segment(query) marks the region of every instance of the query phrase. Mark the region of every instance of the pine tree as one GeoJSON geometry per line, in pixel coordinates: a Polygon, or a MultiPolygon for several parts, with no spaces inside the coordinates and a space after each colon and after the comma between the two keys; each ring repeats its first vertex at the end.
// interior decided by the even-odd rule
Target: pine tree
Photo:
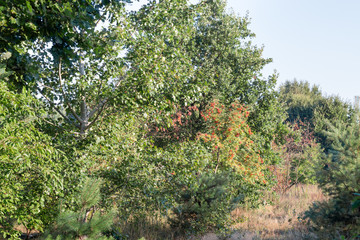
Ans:
{"type": "Polygon", "coordinates": [[[84,186],[78,197],[78,211],[65,211],[60,213],[53,227],[44,237],[46,240],[50,240],[54,239],[58,240],[77,239],[112,239],[105,236],[101,233],[108,230],[112,224],[114,215],[113,212],[102,214],[101,210],[97,207],[100,201],[100,188],[102,181],[99,179],[94,179],[88,178],[85,182],[84,186]]]}
{"type": "Polygon", "coordinates": [[[330,198],[328,202],[314,204],[312,208],[305,215],[320,229],[323,227],[334,227],[345,235],[352,236],[352,234],[360,232],[360,209],[353,208],[354,194],[360,192],[360,129],[359,122],[354,120],[350,123],[338,122],[334,125],[326,122],[330,130],[325,133],[331,142],[329,153],[324,159],[322,167],[319,171],[318,177],[318,181],[324,192],[328,194],[330,198]]]}
{"type": "Polygon", "coordinates": [[[224,234],[229,228],[231,220],[230,214],[240,200],[242,200],[242,196],[233,196],[229,193],[233,192],[229,188],[231,187],[231,183],[229,182],[231,173],[227,172],[217,173],[205,173],[197,177],[194,182],[182,187],[182,190],[180,191],[176,200],[177,204],[175,208],[173,209],[174,215],[170,220],[171,226],[181,234],[199,234],[210,231],[222,231],[224,234]]]}

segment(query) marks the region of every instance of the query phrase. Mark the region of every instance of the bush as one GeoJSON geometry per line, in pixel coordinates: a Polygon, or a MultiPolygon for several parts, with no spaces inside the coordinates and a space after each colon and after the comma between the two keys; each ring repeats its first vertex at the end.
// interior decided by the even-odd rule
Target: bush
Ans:
{"type": "MultiPolygon", "coordinates": [[[[230,213],[237,206],[245,202],[250,205],[256,205],[262,190],[268,187],[267,159],[263,157],[260,149],[256,141],[257,137],[251,130],[247,123],[247,119],[249,115],[248,109],[236,101],[227,107],[217,101],[210,103],[204,111],[199,113],[206,124],[203,132],[199,132],[197,139],[191,144],[207,151],[207,158],[202,158],[205,165],[203,168],[195,169],[193,178],[188,178],[188,182],[183,182],[180,177],[175,178],[174,180],[178,187],[173,190],[179,193],[175,198],[174,216],[171,220],[173,226],[182,232],[189,232],[194,234],[209,231],[219,231],[226,232],[229,228],[231,222],[230,213]]],[[[192,156],[198,158],[201,156],[192,156]]]]}
{"type": "Polygon", "coordinates": [[[249,112],[245,107],[237,102],[226,106],[214,100],[202,113],[194,105],[186,114],[178,115],[172,126],[167,128],[150,125],[148,133],[142,131],[142,127],[136,119],[120,120],[119,126],[115,125],[110,129],[90,147],[94,161],[100,163],[96,170],[105,180],[106,187],[104,193],[117,203],[120,215],[120,222],[132,221],[138,219],[145,219],[151,214],[159,214],[170,217],[171,224],[180,234],[189,233],[195,234],[210,230],[226,230],[230,224],[230,213],[234,207],[246,201],[250,205],[256,205],[261,195],[261,190],[269,187],[269,176],[267,156],[262,153],[258,143],[256,134],[252,132],[247,123],[249,112]],[[202,130],[189,139],[185,137],[194,135],[182,132],[182,124],[187,126],[192,118],[201,119],[204,124],[202,130]],[[161,139],[166,139],[166,144],[159,144],[161,139]]]}

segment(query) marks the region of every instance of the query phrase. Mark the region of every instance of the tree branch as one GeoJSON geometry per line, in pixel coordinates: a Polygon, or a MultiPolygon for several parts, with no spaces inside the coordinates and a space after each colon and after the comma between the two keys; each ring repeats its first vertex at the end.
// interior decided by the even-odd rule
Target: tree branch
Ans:
{"type": "Polygon", "coordinates": [[[38,88],[37,88],[40,93],[53,107],[61,116],[71,124],[77,127],[78,127],[78,125],[72,122],[66,115],[62,113],[60,109],[57,106],[56,108],[56,104],[52,101],[47,96],[43,94],[41,90],[38,88]]]}
{"type": "Polygon", "coordinates": [[[89,128],[96,122],[100,115],[103,111],[105,108],[106,103],[107,101],[101,106],[100,110],[98,110],[98,112],[95,118],[92,122],[90,122],[86,128],[87,129],[89,128]]]}
{"type": "Polygon", "coordinates": [[[71,106],[69,102],[63,89],[62,83],[61,64],[61,59],[60,57],[58,71],[59,81],[60,89],[66,103],[66,104],[70,110],[71,112],[80,124],[84,122],[83,121],[76,113],[71,106]]]}
{"type": "Polygon", "coordinates": [[[106,98],[100,102],[89,114],[88,117],[89,119],[93,117],[95,113],[107,103],[108,99],[109,98],[106,98]]]}
{"type": "Polygon", "coordinates": [[[80,133],[78,132],[76,132],[69,130],[66,129],[61,126],[57,125],[53,123],[52,122],[40,117],[41,116],[37,116],[47,123],[62,130],[62,131],[66,131],[76,135],[80,135],[80,133]]]}
{"type": "MultiPolygon", "coordinates": [[[[108,101],[110,99],[107,97],[100,101],[100,103],[95,107],[94,107],[93,111],[92,109],[88,116],[89,119],[93,117],[94,116],[97,111],[98,113],[96,117],[95,120],[94,120],[88,125],[92,125],[97,118],[98,120],[98,115],[103,111],[104,107],[108,101]]],[[[121,77],[119,79],[113,90],[114,91],[119,87],[121,82],[125,79],[128,74],[128,72],[121,77]]],[[[138,67],[134,68],[137,69],[138,69],[138,67]]]]}

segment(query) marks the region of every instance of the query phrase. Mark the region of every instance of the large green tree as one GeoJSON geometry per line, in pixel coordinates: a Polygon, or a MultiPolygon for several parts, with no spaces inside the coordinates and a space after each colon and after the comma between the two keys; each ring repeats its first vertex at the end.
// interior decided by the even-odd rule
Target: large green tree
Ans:
{"type": "MultiPolygon", "coordinates": [[[[193,72],[188,74],[186,83],[180,88],[179,95],[181,99],[180,104],[176,106],[179,112],[187,113],[190,106],[197,106],[201,113],[212,100],[217,99],[226,105],[238,100],[249,107],[250,114],[249,123],[254,131],[259,133],[259,140],[267,153],[271,155],[271,141],[280,140],[283,133],[286,129],[283,124],[285,114],[277,99],[277,94],[274,89],[276,82],[276,74],[265,78],[261,75],[261,69],[272,60],[261,57],[263,48],[255,46],[251,41],[256,35],[249,30],[250,20],[246,17],[240,17],[227,12],[225,1],[217,0],[205,0],[195,5],[189,5],[191,10],[196,11],[195,26],[195,32],[184,50],[193,67],[193,72]],[[198,93],[193,95],[188,93],[198,93]]],[[[201,117],[193,118],[184,131],[184,135],[193,139],[206,125],[201,117]]]]}
{"type": "MultiPolygon", "coordinates": [[[[11,52],[11,57],[1,69],[7,68],[13,75],[1,75],[5,80],[0,83],[9,86],[3,102],[10,101],[12,97],[19,98],[16,102],[24,108],[31,104],[19,92],[25,86],[30,100],[39,103],[32,115],[30,126],[14,122],[12,135],[19,134],[15,151],[6,147],[4,155],[27,148],[27,143],[18,139],[39,139],[29,151],[28,161],[46,174],[50,165],[62,159],[64,164],[55,165],[62,169],[53,171],[56,178],[60,172],[60,182],[79,183],[83,175],[99,175],[105,178],[106,189],[102,191],[108,204],[117,202],[124,216],[135,216],[139,211],[136,206],[155,211],[173,209],[183,204],[181,193],[190,194],[195,205],[201,205],[199,218],[215,227],[225,223],[218,217],[219,223],[208,211],[207,204],[216,209],[216,202],[222,202],[223,207],[218,210],[230,213],[230,202],[237,200],[239,196],[249,197],[253,203],[258,196],[258,190],[268,186],[267,164],[275,161],[275,155],[271,148],[271,142],[282,134],[284,114],[277,100],[274,88],[277,76],[271,76],[267,79],[261,76],[261,68],[271,60],[262,58],[262,49],[252,45],[250,39],[254,37],[248,28],[249,20],[225,12],[225,2],[218,0],[207,0],[191,6],[186,0],[162,1],[151,1],[137,12],[127,13],[121,1],[58,1],[6,2],[10,8],[2,8],[1,30],[5,33],[0,43],[1,51],[11,52]],[[171,114],[177,114],[184,110],[194,122],[194,131],[179,141],[170,141],[159,149],[153,142],[152,127],[160,123],[162,130],[174,123],[171,114]],[[214,149],[217,145],[195,138],[199,132],[205,136],[211,134],[211,128],[216,126],[215,119],[211,124],[204,116],[206,110],[217,114],[214,98],[220,109],[222,126],[217,134],[222,148],[218,155],[214,149]],[[202,194],[202,189],[212,188],[212,179],[216,180],[218,190],[202,194]],[[34,157],[43,151],[49,154],[40,159],[34,157]],[[228,119],[236,115],[237,119],[233,122],[228,119]],[[230,190],[224,195],[219,194],[225,189],[230,190]],[[255,174],[249,176],[249,166],[255,174]],[[244,123],[247,116],[250,127],[244,123]],[[265,171],[259,172],[261,164],[265,171]],[[219,198],[212,200],[212,194],[219,198]],[[30,98],[30,94],[39,99],[30,98]]],[[[73,186],[61,189],[48,198],[55,203],[61,195],[71,198],[73,186]]],[[[48,196],[51,189],[41,188],[30,200],[48,196]]],[[[45,220],[36,218],[39,224],[28,226],[40,229],[45,220]]],[[[2,118],[14,119],[13,113],[5,112],[2,118]]],[[[38,210],[46,215],[46,209],[40,206],[38,210]]],[[[71,208],[71,202],[64,201],[65,206],[71,208]]],[[[15,202],[14,208],[22,204],[15,202]]]]}
{"type": "MultiPolygon", "coordinates": [[[[61,118],[48,119],[51,124],[64,128],[83,138],[91,127],[103,116],[113,111],[134,109],[146,106],[160,110],[167,109],[179,99],[180,87],[187,84],[193,68],[191,61],[184,52],[185,47],[194,32],[195,11],[189,8],[186,1],[151,2],[144,10],[139,12],[135,20],[129,18],[123,6],[123,1],[84,1],[79,4],[69,1],[54,2],[50,1],[28,1],[22,4],[9,3],[9,8],[1,8],[4,18],[2,22],[5,34],[0,46],[2,51],[10,51],[13,57],[8,61],[8,69],[15,71],[9,83],[15,86],[26,86],[32,89],[34,94],[38,94],[47,105],[50,116],[57,115],[61,118]]],[[[185,93],[194,97],[197,92],[185,93]]]]}

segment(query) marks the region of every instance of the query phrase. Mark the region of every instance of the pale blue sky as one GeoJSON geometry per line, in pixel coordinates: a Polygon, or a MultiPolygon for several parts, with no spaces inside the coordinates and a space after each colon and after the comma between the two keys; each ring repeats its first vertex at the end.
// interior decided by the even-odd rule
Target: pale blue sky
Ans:
{"type": "MultiPolygon", "coordinates": [[[[326,95],[338,95],[344,99],[353,102],[354,96],[360,94],[360,77],[358,73],[360,66],[360,0],[243,0],[228,0],[228,5],[238,16],[245,16],[248,12],[251,19],[250,29],[257,35],[253,42],[259,46],[264,45],[264,57],[273,58],[273,62],[264,68],[263,75],[269,75],[276,69],[279,74],[279,84],[287,80],[291,80],[295,78],[299,80],[306,80],[312,84],[318,84],[326,95]]],[[[147,1],[141,0],[142,4],[147,1]]]]}
{"type": "Polygon", "coordinates": [[[275,69],[279,72],[279,83],[296,78],[300,80],[306,80],[313,84],[318,84],[325,93],[339,95],[345,100],[353,101],[355,95],[360,95],[360,78],[359,74],[360,66],[360,1],[354,0],[267,0],[228,0],[228,5],[236,13],[243,17],[248,10],[251,21],[250,29],[256,34],[255,44],[264,45],[264,56],[273,58],[273,62],[264,69],[264,74],[270,73],[275,69]]]}

